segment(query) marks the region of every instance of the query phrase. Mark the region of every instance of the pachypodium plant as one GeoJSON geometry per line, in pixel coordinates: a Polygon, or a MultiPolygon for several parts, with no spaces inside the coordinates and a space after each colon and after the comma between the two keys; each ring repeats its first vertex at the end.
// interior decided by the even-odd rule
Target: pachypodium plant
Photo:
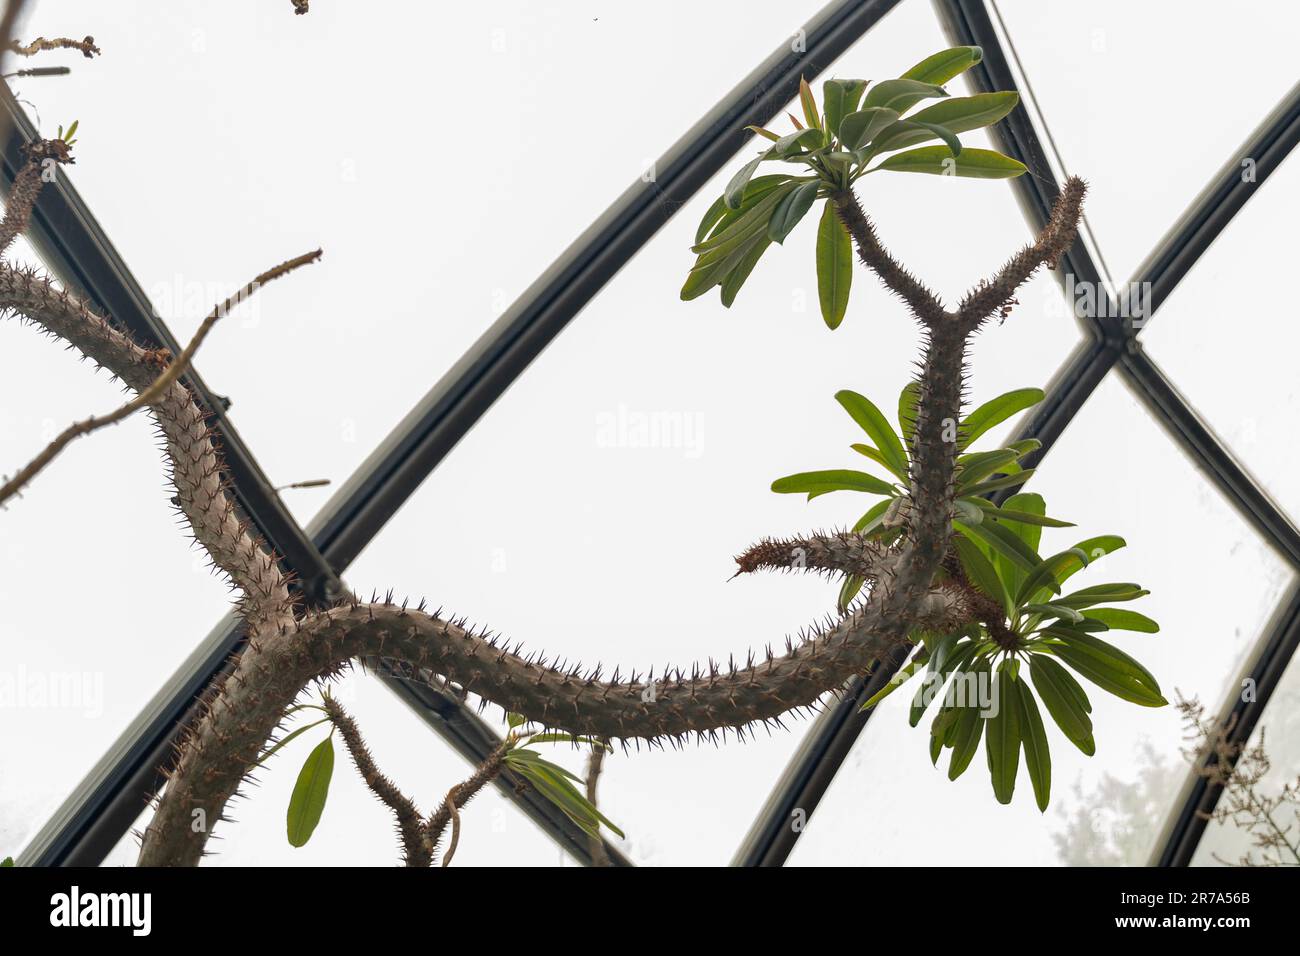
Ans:
{"type": "MultiPolygon", "coordinates": [[[[1105,583],[1061,595],[1065,581],[1097,559],[1126,545],[1116,535],[1095,536],[1043,559],[1038,551],[1042,529],[1070,527],[1071,523],[1047,516],[1044,499],[1035,493],[1014,493],[999,506],[984,496],[1022,486],[1034,472],[1019,462],[1041,446],[1035,439],[1016,441],[999,450],[973,452],[966,449],[987,431],[1042,400],[1040,389],[1023,387],[980,405],[955,425],[954,535],[939,579],[970,607],[972,619],[956,630],[919,630],[910,637],[920,647],[909,664],[862,706],[870,709],[915,675],[924,675],[908,714],[914,728],[934,699],[943,702],[932,722],[929,746],[933,763],[950,748],[949,780],[966,771],[983,738],[995,796],[1004,804],[1012,799],[1021,751],[1039,809],[1048,807],[1051,782],[1050,749],[1034,690],[1065,738],[1090,757],[1096,750],[1087,692],[1062,664],[1101,689],[1133,703],[1153,707],[1167,705],[1155,677],[1134,659],[1097,635],[1108,630],[1157,633],[1159,624],[1139,612],[1104,605],[1133,601],[1150,593],[1134,583],[1105,583]]],[[[854,525],[851,533],[886,547],[902,535],[907,517],[907,485],[918,392],[916,383],[909,383],[898,398],[897,433],[882,411],[866,397],[847,389],[834,396],[874,444],[852,443],[851,448],[870,459],[888,478],[854,470],[807,471],[775,480],[773,492],[806,493],[809,499],[840,490],[883,496],[854,525]]],[[[849,573],[840,588],[839,609],[844,614],[865,579],[849,573]]]]}
{"type": "Polygon", "coordinates": [[[709,207],[697,230],[693,250],[698,257],[680,293],[683,300],[693,299],[720,285],[722,302],[728,308],[770,244],[783,242],[819,199],[825,199],[817,233],[816,262],[820,307],[827,326],[837,329],[846,312],[852,280],[852,243],[831,198],[845,193],[862,177],[875,172],[908,172],[999,179],[1019,176],[1027,167],[996,151],[963,147],[957,134],[989,126],[1004,118],[1018,103],[1018,94],[1010,90],[950,98],[942,85],[982,60],[980,47],[951,48],[927,58],[899,77],[872,85],[865,80],[830,79],[824,83],[821,108],[808,82],[800,80],[800,102],[804,122],[790,114],[793,131],[784,135],[755,125],[747,128],[772,143],[731,178],[722,196],[709,207]],[[786,172],[754,177],[762,163],[781,162],[807,168],[803,175],[786,172]],[[940,101],[915,110],[928,99],[940,101]],[[940,143],[917,147],[932,139],[940,143]]]}
{"type": "MultiPolygon", "coordinates": [[[[1064,594],[1065,579],[1123,541],[1100,537],[1043,560],[1037,551],[1042,527],[1057,527],[1036,496],[1020,493],[997,505],[984,498],[1024,483],[1033,441],[985,452],[967,451],[969,443],[1040,396],[1025,389],[962,416],[967,344],[989,319],[1007,317],[1018,291],[1043,265],[1053,267],[1076,239],[1086,185],[1067,179],[1039,235],[950,309],[885,249],[853,188],[876,170],[1005,179],[1025,167],[997,153],[963,147],[957,134],[990,125],[1017,106],[1011,92],[951,98],[941,86],[980,60],[979,49],[961,46],[929,57],[894,81],[829,80],[819,108],[807,83],[800,90],[804,119],[789,136],[758,130],[772,144],[738,173],[700,226],[685,299],[719,286],[728,306],[770,242],[781,242],[818,199],[824,199],[816,267],[824,318],[835,328],[847,311],[852,252],[904,303],[925,332],[918,376],[904,393],[898,433],[865,397],[847,391],[837,396],[873,442],[857,449],[889,477],[853,471],[805,473],[777,481],[777,490],[815,495],[850,488],[883,497],[851,531],[760,542],[738,557],[739,571],[801,568],[844,577],[841,614],[737,662],[642,672],[577,667],[533,652],[424,603],[348,592],[330,603],[309,605],[232,494],[212,415],[181,374],[210,320],[180,356],[142,346],[90,302],[35,271],[0,260],[0,317],[15,315],[66,342],[134,390],[158,423],[177,508],[197,542],[236,589],[245,644],[203,695],[163,771],[166,781],[141,840],[140,865],[196,865],[230,802],[265,760],[293,736],[277,737],[289,715],[318,706],[331,735],[310,756],[288,814],[291,840],[306,841],[319,818],[333,765],[333,736],[342,737],[366,786],[395,813],[405,861],[428,866],[448,825],[454,849],[461,805],[503,769],[560,807],[591,836],[610,825],[594,807],[594,770],[583,798],[566,772],[542,758],[530,745],[559,739],[603,753],[608,745],[742,738],[791,714],[815,710],[901,646],[917,651],[912,666],[952,680],[996,672],[1002,710],[985,715],[946,698],[933,729],[937,755],[951,747],[950,772],[960,772],[983,737],[999,799],[1009,799],[1022,749],[1041,804],[1046,803],[1050,764],[1032,686],[1066,736],[1086,752],[1094,748],[1087,697],[1067,670],[1140,705],[1164,703],[1152,675],[1096,636],[1108,629],[1155,630],[1145,617],[1106,605],[1145,594],[1137,585],[1104,585],[1064,594]],[[509,723],[504,742],[426,817],[378,770],[354,722],[326,692],[316,706],[304,698],[358,662],[370,662],[500,708],[509,723]],[[795,163],[807,172],[754,177],[766,161],[795,163]]],[[[0,253],[24,229],[43,183],[43,162],[69,163],[72,131],[31,145],[0,220],[0,253]]],[[[58,453],[53,446],[0,491],[3,505],[58,453]]],[[[313,252],[266,274],[273,277],[316,258],[313,252]]],[[[94,431],[94,418],[71,434],[94,431]]]]}

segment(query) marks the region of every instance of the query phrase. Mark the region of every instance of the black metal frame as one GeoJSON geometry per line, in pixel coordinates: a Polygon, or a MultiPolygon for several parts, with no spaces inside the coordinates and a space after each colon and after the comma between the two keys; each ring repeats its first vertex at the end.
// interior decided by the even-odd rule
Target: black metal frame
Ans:
{"type": "MultiPolygon", "coordinates": [[[[339,575],[513,380],[696,190],[727,163],[748,136],[743,126],[767,123],[795,94],[800,74],[812,78],[894,7],[900,0],[839,0],[805,27],[806,53],[784,44],[657,162],[655,182],[635,184],[540,277],[439,382],[347,482],[305,532],[291,518],[224,414],[226,402],[209,391],[195,372],[187,377],[222,438],[238,502],[301,581],[305,600],[316,604],[342,591],[339,575]]],[[[1161,424],[1245,518],[1296,567],[1300,567],[1300,533],[1140,348],[1136,330],[1115,319],[1080,316],[1088,335],[1049,384],[1047,397],[1017,435],[1042,440],[1041,459],[1108,372],[1117,365],[1161,424]]],[[[22,861],[39,865],[95,864],[103,858],[132,824],[158,781],[156,771],[198,692],[219,674],[242,639],[234,616],[224,620],[34,841],[22,861]]],[[[44,192],[33,217],[32,238],[48,265],[145,343],[177,350],[177,345],[70,184],[65,177],[44,192]]],[[[1251,195],[1300,140],[1299,84],[1212,182],[1139,270],[1137,281],[1150,281],[1152,313],[1251,195]],[[1255,159],[1255,182],[1241,180],[1241,157],[1255,159]]],[[[869,719],[856,708],[893,674],[906,655],[901,650],[819,717],[736,856],[745,865],[781,865],[800,834],[788,824],[795,808],[809,817],[869,719]]],[[[456,699],[390,674],[383,679],[467,759],[479,760],[498,742],[491,729],[456,699]]],[[[955,42],[982,45],[985,60],[969,74],[976,89],[1015,89],[1017,82],[983,0],[934,0],[942,22],[955,42]]],[[[1017,195],[1032,226],[1040,228],[1059,189],[1028,112],[1019,110],[993,131],[1003,151],[1024,161],[1037,175],[1016,180],[1017,195]]],[[[1237,737],[1246,740],[1300,640],[1300,594],[1297,590],[1278,617],[1250,670],[1259,690],[1255,703],[1235,705],[1237,737]]],[[[1205,826],[1195,811],[1211,808],[1219,795],[1201,780],[1172,820],[1160,864],[1186,865],[1205,826]]],[[[577,859],[590,862],[587,838],[547,802],[523,798],[523,810],[577,859]]],[[[10,183],[20,161],[19,147],[36,133],[6,90],[0,96],[15,122],[2,159],[5,180],[10,183]]],[[[1082,240],[1067,253],[1062,271],[1102,289],[1099,271],[1082,240]]]]}
{"type": "MultiPolygon", "coordinates": [[[[836,0],[804,27],[802,50],[786,41],[655,163],[655,180],[633,185],[539,278],[448,372],[333,497],[305,535],[285,512],[279,524],[258,527],[302,583],[306,600],[316,603],[342,591],[338,576],[506,388],[599,290],[709,178],[719,172],[749,137],[746,125],[765,125],[796,95],[800,76],[814,77],[885,15],[900,0],[836,0]]],[[[129,829],[160,782],[157,771],[199,692],[220,674],[243,640],[236,619],[224,620],[59,811],[22,857],[25,864],[97,864],[129,829]]],[[[44,190],[34,218],[34,236],[50,267],[77,280],[94,301],[145,342],[177,346],[65,177],[59,190],[44,190]],[[108,264],[86,253],[97,248],[107,251],[108,264]],[[61,243],[70,247],[66,254],[56,254],[61,243]],[[71,213],[59,213],[63,201],[71,213]]],[[[480,761],[498,742],[488,727],[455,698],[387,674],[386,681],[427,722],[470,760],[480,761]]],[[[570,853],[585,863],[590,861],[587,837],[553,806],[530,793],[519,799],[507,778],[501,788],[570,853]]],[[[240,495],[240,503],[255,519],[284,510],[258,471],[250,483],[264,498],[240,495]]],[[[10,182],[21,158],[16,149],[36,133],[10,99],[17,126],[4,169],[10,182]]],[[[226,448],[244,449],[232,427],[218,414],[216,425],[226,448]]],[[[230,467],[237,489],[250,472],[230,467]]],[[[612,859],[626,862],[611,846],[612,859]]]]}

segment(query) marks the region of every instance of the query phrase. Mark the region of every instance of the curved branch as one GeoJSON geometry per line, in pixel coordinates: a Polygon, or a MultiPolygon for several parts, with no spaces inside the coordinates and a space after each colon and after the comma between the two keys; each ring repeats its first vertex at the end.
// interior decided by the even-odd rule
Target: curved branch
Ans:
{"type": "Polygon", "coordinates": [[[874,271],[886,286],[908,304],[916,318],[926,326],[932,326],[944,320],[947,313],[939,299],[908,270],[899,263],[881,244],[872,223],[865,213],[852,190],[843,190],[830,197],[842,222],[855,241],[860,259],[869,268],[874,271]]]}
{"type": "Polygon", "coordinates": [[[889,552],[883,545],[858,533],[841,531],[828,534],[817,534],[785,539],[765,538],[735,559],[739,569],[736,574],[753,572],[760,569],[779,570],[805,570],[841,573],[875,580],[888,566],[889,552]]]}
{"type": "Polygon", "coordinates": [[[1011,303],[1015,291],[1033,276],[1040,266],[1047,265],[1053,268],[1076,238],[1083,200],[1087,190],[1087,184],[1077,176],[1071,176],[1066,182],[1052,209],[1049,220],[1036,239],[1011,258],[992,278],[983,282],[964,298],[957,309],[960,320],[968,326],[974,326],[1011,303]]]}
{"type": "Polygon", "coordinates": [[[413,802],[385,775],[379,770],[355,721],[332,696],[324,694],[323,706],[330,719],[341,735],[358,772],[371,792],[393,812],[404,853],[404,864],[409,867],[428,867],[431,863],[431,848],[425,841],[423,816],[413,802]]]}

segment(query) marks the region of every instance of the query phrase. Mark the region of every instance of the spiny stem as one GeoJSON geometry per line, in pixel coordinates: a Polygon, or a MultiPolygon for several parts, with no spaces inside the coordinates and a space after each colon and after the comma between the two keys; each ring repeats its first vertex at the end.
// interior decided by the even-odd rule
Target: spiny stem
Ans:
{"type": "Polygon", "coordinates": [[[68,426],[31,461],[0,487],[0,506],[14,496],[57,457],[65,447],[77,438],[122,421],[139,410],[159,402],[173,384],[189,367],[195,354],[217,321],[228,313],[231,307],[247,298],[263,285],[319,258],[322,253],[319,249],[287,261],[263,273],[238,292],[216,307],[204,320],[179,357],[171,361],[165,349],[149,353],[149,360],[163,365],[164,369],[154,382],[135,397],[104,416],[93,416],[68,426]]]}

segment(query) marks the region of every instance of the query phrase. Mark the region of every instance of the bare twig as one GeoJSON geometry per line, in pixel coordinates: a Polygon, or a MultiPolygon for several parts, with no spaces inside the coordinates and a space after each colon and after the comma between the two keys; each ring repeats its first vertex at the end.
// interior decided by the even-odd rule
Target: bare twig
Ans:
{"type": "Polygon", "coordinates": [[[1196,774],[1222,791],[1215,809],[1209,812],[1197,811],[1202,818],[1224,825],[1231,824],[1251,836],[1253,850],[1241,855],[1235,864],[1214,855],[1220,863],[1244,867],[1265,866],[1300,866],[1300,777],[1284,785],[1274,794],[1263,792],[1260,786],[1271,771],[1271,762],[1265,747],[1265,734],[1261,728],[1258,743],[1249,747],[1231,740],[1237,722],[1235,714],[1224,723],[1206,716],[1204,707],[1196,698],[1186,699],[1179,695],[1176,704],[1182,716],[1189,744],[1183,749],[1196,774]],[[1288,823],[1278,823],[1277,815],[1288,809],[1293,819],[1288,823]]]}
{"type": "Polygon", "coordinates": [[[58,38],[48,39],[44,37],[38,37],[30,43],[25,45],[15,39],[7,41],[7,50],[21,56],[30,57],[40,52],[61,49],[73,49],[81,51],[86,58],[92,58],[102,52],[95,44],[93,36],[87,36],[82,40],[75,40],[68,38],[58,38]]]}
{"type": "MultiPolygon", "coordinates": [[[[585,786],[587,800],[593,807],[597,807],[597,787],[608,747],[605,741],[599,741],[589,754],[585,786]]],[[[605,847],[603,838],[599,835],[589,835],[590,851],[592,866],[599,867],[608,867],[612,865],[605,847]]]]}
{"type": "Polygon", "coordinates": [[[448,867],[458,846],[460,834],[460,817],[459,810],[451,794],[448,794],[445,804],[450,815],[452,831],[448,847],[444,854],[440,866],[448,867]]]}
{"type": "Polygon", "coordinates": [[[319,258],[323,254],[319,249],[287,261],[260,275],[238,292],[216,307],[204,320],[180,356],[174,360],[164,348],[151,353],[151,359],[164,369],[153,383],[131,400],[105,416],[94,416],[69,426],[47,445],[45,449],[0,488],[0,506],[15,495],[56,458],[61,451],[76,438],[121,421],[140,409],[157,403],[190,364],[194,355],[214,325],[236,304],[245,300],[263,285],[319,258]]]}
{"type": "Polygon", "coordinates": [[[452,787],[435,813],[431,815],[425,826],[425,838],[430,854],[435,850],[449,822],[454,825],[450,846],[442,861],[443,866],[447,865],[451,853],[455,850],[458,840],[459,810],[489,782],[499,775],[503,766],[505,754],[514,741],[509,737],[483,760],[470,778],[452,787]]]}

